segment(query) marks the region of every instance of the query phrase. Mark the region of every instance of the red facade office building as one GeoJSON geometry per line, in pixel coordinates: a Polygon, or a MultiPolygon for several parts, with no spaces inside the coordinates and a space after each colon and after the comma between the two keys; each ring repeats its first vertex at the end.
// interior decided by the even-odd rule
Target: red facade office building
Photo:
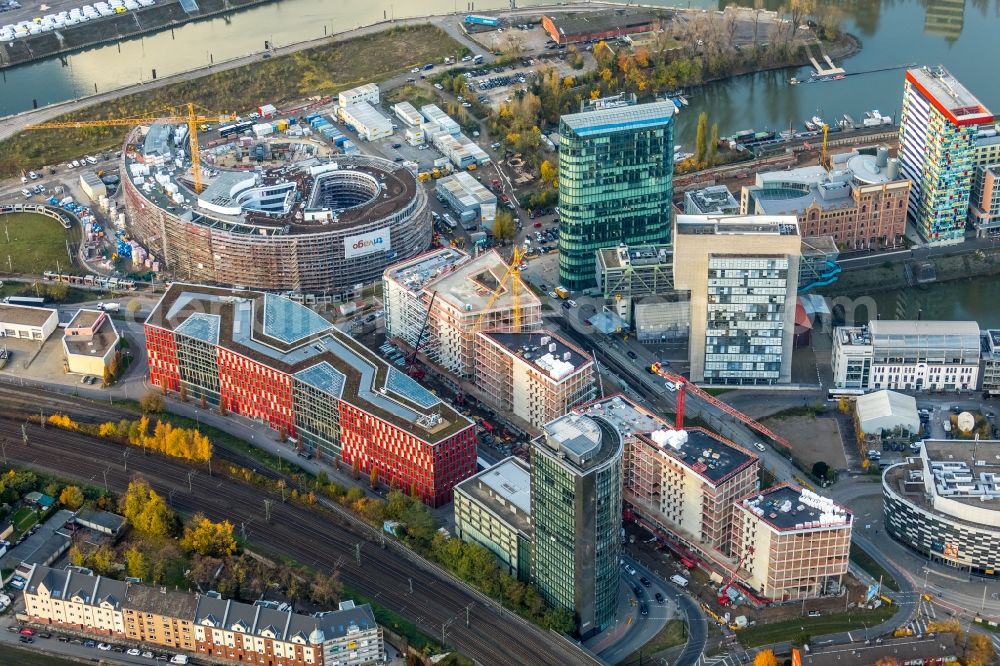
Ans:
{"type": "Polygon", "coordinates": [[[173,283],[144,323],[151,383],[192,400],[217,405],[222,413],[232,413],[267,423],[301,449],[327,460],[337,459],[368,474],[374,467],[381,481],[417,495],[434,507],[451,501],[453,486],[476,472],[476,446],[474,424],[401,371],[392,366],[308,308],[284,297],[258,292],[173,283]]]}

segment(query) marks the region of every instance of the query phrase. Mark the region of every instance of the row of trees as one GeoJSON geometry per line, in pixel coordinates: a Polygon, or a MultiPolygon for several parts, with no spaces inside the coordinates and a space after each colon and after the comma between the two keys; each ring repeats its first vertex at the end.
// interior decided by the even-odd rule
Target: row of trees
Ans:
{"type": "Polygon", "coordinates": [[[204,462],[212,457],[212,445],[209,439],[197,429],[177,427],[168,422],[157,420],[152,421],[145,414],[137,420],[124,419],[118,422],[105,422],[96,426],[78,422],[64,414],[54,414],[48,417],[48,423],[68,430],[72,430],[157,452],[167,456],[195,462],[204,462]]]}

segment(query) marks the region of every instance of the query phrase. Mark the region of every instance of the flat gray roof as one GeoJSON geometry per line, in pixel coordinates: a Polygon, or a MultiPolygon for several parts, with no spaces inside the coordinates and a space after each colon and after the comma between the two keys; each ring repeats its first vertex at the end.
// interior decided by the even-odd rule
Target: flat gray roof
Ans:
{"type": "Polygon", "coordinates": [[[7,323],[16,325],[41,327],[57,312],[56,310],[38,307],[4,304],[0,304],[0,324],[7,323]]]}
{"type": "Polygon", "coordinates": [[[770,488],[743,499],[739,504],[779,531],[791,531],[827,527],[831,528],[849,526],[854,518],[850,511],[834,502],[811,491],[786,484],[770,488]]]}
{"type": "Polygon", "coordinates": [[[466,495],[479,504],[491,511],[526,536],[530,536],[533,531],[531,523],[530,469],[527,463],[517,457],[509,457],[456,485],[455,492],[466,495]]]}
{"type": "Polygon", "coordinates": [[[651,103],[616,107],[563,115],[560,119],[561,126],[568,128],[581,137],[621,131],[629,131],[669,124],[676,109],[672,102],[653,102],[651,103]]]}
{"type": "Polygon", "coordinates": [[[676,233],[684,235],[779,235],[783,236],[799,234],[797,222],[794,216],[781,215],[743,215],[721,216],[695,215],[676,215],[676,233]]]}
{"type": "Polygon", "coordinates": [[[907,70],[907,78],[916,83],[942,107],[951,120],[965,124],[981,124],[993,121],[993,114],[956,78],[941,65],[935,68],[925,67],[907,70]]]}

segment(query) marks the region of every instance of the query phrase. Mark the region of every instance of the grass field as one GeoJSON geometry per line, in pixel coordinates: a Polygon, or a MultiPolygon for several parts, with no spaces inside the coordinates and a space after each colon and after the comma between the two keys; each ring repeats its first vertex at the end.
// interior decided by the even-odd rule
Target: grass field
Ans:
{"type": "MultiPolygon", "coordinates": [[[[661,631],[642,647],[641,654],[648,656],[675,646],[684,644],[687,639],[687,632],[685,622],[678,619],[674,619],[667,622],[661,631]]],[[[619,665],[627,665],[640,660],[640,651],[638,650],[621,661],[619,665]]]]}
{"type": "Polygon", "coordinates": [[[37,512],[32,508],[26,507],[22,507],[13,514],[11,521],[17,533],[22,533],[26,531],[37,522],[37,512]]]}
{"type": "MultiPolygon", "coordinates": [[[[316,95],[330,95],[366,82],[379,81],[418,65],[441,61],[445,55],[463,55],[469,51],[436,26],[424,25],[398,26],[386,31],[336,42],[232,69],[134,94],[61,116],[53,121],[132,117],[161,113],[186,102],[192,102],[204,109],[220,113],[244,113],[266,101],[278,105],[316,95]]],[[[5,155],[0,176],[13,176],[23,169],[34,169],[46,164],[56,164],[89,153],[119,148],[130,128],[126,127],[45,130],[24,132],[0,144],[0,155],[5,155]]]]}
{"type": "Polygon", "coordinates": [[[59,222],[46,216],[29,213],[13,213],[0,216],[0,272],[26,273],[39,275],[46,270],[56,270],[57,264],[65,271],[69,269],[70,261],[66,245],[68,239],[75,243],[59,222]]]}
{"type": "Polygon", "coordinates": [[[4,666],[77,666],[80,662],[46,655],[34,650],[17,648],[5,645],[0,645],[0,663],[4,666]]]}
{"type": "Polygon", "coordinates": [[[856,610],[851,612],[824,616],[816,618],[803,617],[766,624],[761,624],[736,632],[740,642],[747,647],[755,647],[785,641],[791,641],[797,645],[806,642],[812,637],[874,626],[883,622],[892,616],[898,609],[894,606],[884,605],[874,611],[856,610]]]}
{"type": "Polygon", "coordinates": [[[883,585],[890,590],[898,592],[899,587],[893,576],[857,545],[852,543],[850,550],[850,559],[854,561],[857,565],[877,581],[881,578],[883,585]]]}

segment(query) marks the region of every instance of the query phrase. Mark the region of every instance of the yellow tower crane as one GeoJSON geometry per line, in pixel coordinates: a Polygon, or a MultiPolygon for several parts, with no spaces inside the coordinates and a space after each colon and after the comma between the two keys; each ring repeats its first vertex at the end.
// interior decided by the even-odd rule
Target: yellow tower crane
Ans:
{"type": "Polygon", "coordinates": [[[520,298],[522,286],[520,275],[520,267],[524,258],[524,251],[522,247],[515,245],[511,260],[487,304],[477,320],[472,332],[474,336],[482,327],[484,319],[491,310],[498,299],[509,287],[512,300],[512,319],[511,332],[521,332],[521,321],[520,298]]]}
{"type": "Polygon", "coordinates": [[[186,124],[188,128],[188,134],[192,165],[192,175],[195,193],[200,193],[203,189],[201,180],[200,159],[200,151],[197,136],[199,124],[211,119],[218,122],[224,122],[236,119],[234,114],[214,114],[210,112],[196,113],[194,103],[187,103],[185,113],[172,109],[165,115],[148,115],[140,117],[41,123],[25,126],[29,130],[58,129],[63,128],[74,129],[90,127],[125,126],[130,126],[154,123],[186,124]]]}

